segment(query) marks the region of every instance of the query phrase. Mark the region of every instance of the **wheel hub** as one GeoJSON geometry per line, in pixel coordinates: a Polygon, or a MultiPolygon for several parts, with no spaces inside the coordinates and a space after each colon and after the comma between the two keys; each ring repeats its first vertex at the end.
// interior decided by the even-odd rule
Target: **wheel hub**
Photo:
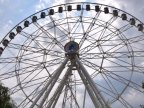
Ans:
{"type": "Polygon", "coordinates": [[[64,49],[66,53],[65,53],[67,57],[69,57],[71,60],[75,58],[73,57],[77,56],[75,55],[79,56],[79,44],[78,43],[74,41],[71,41],[67,43],[66,44],[64,47],[64,49]]]}

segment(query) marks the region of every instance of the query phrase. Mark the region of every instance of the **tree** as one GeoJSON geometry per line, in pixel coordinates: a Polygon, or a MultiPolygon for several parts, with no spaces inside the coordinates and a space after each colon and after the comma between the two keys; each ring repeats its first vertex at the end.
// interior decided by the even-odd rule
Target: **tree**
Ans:
{"type": "Polygon", "coordinates": [[[11,100],[10,98],[9,91],[8,87],[3,86],[0,82],[0,108],[15,108],[13,107],[14,105],[11,100]]]}

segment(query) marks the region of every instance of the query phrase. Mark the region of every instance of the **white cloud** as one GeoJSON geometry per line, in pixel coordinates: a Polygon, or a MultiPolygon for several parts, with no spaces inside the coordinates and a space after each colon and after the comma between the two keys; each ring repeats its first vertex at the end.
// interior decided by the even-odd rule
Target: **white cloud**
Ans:
{"type": "Polygon", "coordinates": [[[1,40],[4,36],[4,34],[5,36],[7,32],[8,34],[9,29],[10,31],[13,25],[13,21],[11,20],[10,20],[6,23],[5,24],[1,29],[0,36],[1,34],[0,39],[1,40]]]}
{"type": "Polygon", "coordinates": [[[10,0],[0,0],[1,5],[2,4],[8,2],[10,0]]]}
{"type": "Polygon", "coordinates": [[[139,94],[138,91],[132,89],[131,88],[127,94],[125,94],[124,99],[128,101],[134,108],[139,108],[139,105],[142,105],[144,103],[144,99],[143,95],[139,94]]]}
{"type": "MultiPolygon", "coordinates": [[[[38,11],[39,11],[46,8],[57,5],[67,3],[77,2],[77,0],[51,0],[53,1],[45,0],[39,0],[38,5],[37,3],[35,7],[37,12],[38,11]]],[[[79,0],[79,2],[84,2],[87,0],[79,0]]]]}
{"type": "Polygon", "coordinates": [[[41,2],[35,6],[36,10],[36,12],[41,10],[47,7],[45,5],[43,2],[41,2]]]}

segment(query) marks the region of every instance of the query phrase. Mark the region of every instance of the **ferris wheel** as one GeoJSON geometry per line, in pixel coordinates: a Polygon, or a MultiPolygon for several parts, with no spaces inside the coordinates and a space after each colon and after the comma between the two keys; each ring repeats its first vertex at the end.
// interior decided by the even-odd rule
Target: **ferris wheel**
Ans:
{"type": "Polygon", "coordinates": [[[140,105],[144,103],[144,92],[143,94],[144,82],[144,24],[134,16],[124,11],[111,6],[96,3],[84,2],[76,2],[74,3],[70,3],[53,6],[35,13],[23,20],[13,28],[9,32],[0,42],[0,80],[9,88],[11,97],[16,103],[17,108],[139,108],[140,105]]]}

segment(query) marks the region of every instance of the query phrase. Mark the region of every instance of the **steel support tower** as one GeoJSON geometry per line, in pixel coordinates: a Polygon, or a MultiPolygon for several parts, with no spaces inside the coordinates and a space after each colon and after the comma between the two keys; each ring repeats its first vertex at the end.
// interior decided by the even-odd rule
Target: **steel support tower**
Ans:
{"type": "MultiPolygon", "coordinates": [[[[76,42],[72,41],[70,41],[65,45],[65,49],[66,53],[65,60],[63,62],[57,69],[45,86],[41,91],[34,101],[30,107],[30,108],[34,108],[41,97],[43,97],[42,98],[39,105],[38,104],[38,108],[42,108],[52,89],[58,80],[58,79],[65,67],[69,60],[70,62],[69,67],[66,72],[59,84],[56,90],[53,95],[51,100],[49,102],[46,108],[55,108],[55,106],[59,98],[62,91],[67,84],[69,77],[70,76],[71,76],[73,69],[78,71],[78,73],[89,95],[95,107],[96,108],[111,108],[107,101],[104,98],[101,94],[93,80],[90,76],[88,72],[81,62],[80,60],[78,50],[79,52],[79,46],[76,42]]],[[[76,97],[73,95],[74,100],[77,105],[78,108],[79,108],[79,105],[77,103],[76,97]]],[[[71,97],[72,99],[72,96],[71,97]]]]}

